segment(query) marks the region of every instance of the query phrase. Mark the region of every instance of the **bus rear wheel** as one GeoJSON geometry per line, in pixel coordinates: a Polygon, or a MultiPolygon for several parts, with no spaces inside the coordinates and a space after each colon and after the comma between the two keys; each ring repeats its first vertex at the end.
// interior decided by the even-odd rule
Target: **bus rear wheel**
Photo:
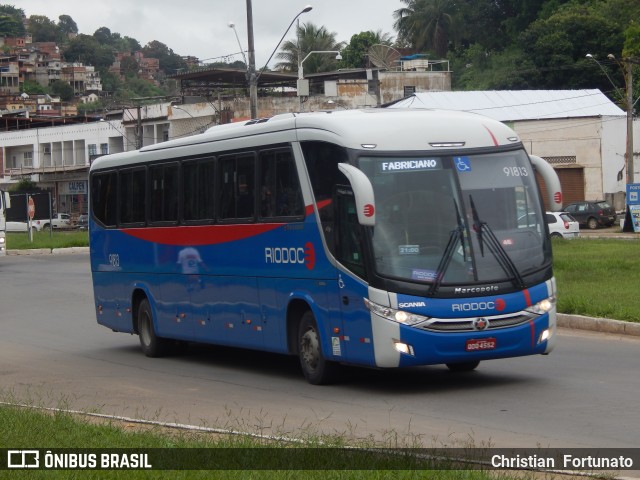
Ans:
{"type": "Polygon", "coordinates": [[[466,372],[471,371],[477,368],[480,362],[481,361],[475,361],[471,362],[457,363],[446,364],[450,371],[455,372],[466,372]]]}
{"type": "Polygon", "coordinates": [[[138,310],[137,323],[139,339],[142,351],[147,357],[160,357],[168,354],[170,350],[171,344],[169,340],[157,336],[154,329],[153,314],[148,300],[145,298],[140,303],[138,310]]]}
{"type": "Polygon", "coordinates": [[[325,359],[322,353],[320,337],[315,319],[311,311],[308,311],[303,314],[299,327],[298,336],[298,350],[300,362],[304,376],[310,384],[318,385],[331,383],[335,376],[337,366],[333,363],[325,359]]]}

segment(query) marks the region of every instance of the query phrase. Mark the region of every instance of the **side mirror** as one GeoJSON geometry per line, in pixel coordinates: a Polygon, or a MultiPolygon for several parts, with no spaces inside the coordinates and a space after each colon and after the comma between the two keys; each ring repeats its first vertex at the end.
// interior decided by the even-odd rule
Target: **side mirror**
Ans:
{"type": "Polygon", "coordinates": [[[375,226],[375,202],[373,188],[369,178],[359,169],[349,164],[341,163],[337,166],[346,176],[350,183],[354,193],[358,219],[359,223],[364,226],[375,226]]]}
{"type": "Polygon", "coordinates": [[[562,192],[559,178],[552,166],[539,156],[529,155],[534,168],[543,178],[546,186],[547,194],[547,200],[551,211],[561,211],[563,202],[562,192]]]}

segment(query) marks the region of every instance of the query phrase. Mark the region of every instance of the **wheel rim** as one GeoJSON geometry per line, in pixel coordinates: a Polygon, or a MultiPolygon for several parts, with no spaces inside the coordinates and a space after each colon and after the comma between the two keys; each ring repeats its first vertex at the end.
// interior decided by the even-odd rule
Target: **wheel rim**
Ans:
{"type": "Polygon", "coordinates": [[[320,358],[319,340],[318,339],[317,333],[314,328],[309,328],[303,335],[301,339],[301,354],[304,364],[312,371],[317,368],[320,358]]]}
{"type": "Polygon", "coordinates": [[[145,311],[140,318],[139,335],[143,345],[148,346],[151,344],[150,325],[150,320],[149,316],[145,311]]]}

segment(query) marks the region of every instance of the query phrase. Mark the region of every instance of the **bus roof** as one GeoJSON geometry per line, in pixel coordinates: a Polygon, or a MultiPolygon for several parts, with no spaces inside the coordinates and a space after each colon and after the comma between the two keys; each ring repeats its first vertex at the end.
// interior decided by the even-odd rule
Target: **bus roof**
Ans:
{"type": "Polygon", "coordinates": [[[185,148],[179,156],[210,154],[218,151],[257,147],[270,144],[310,140],[328,141],[352,149],[367,149],[373,153],[377,151],[422,151],[444,149],[468,149],[512,145],[520,141],[516,133],[500,122],[481,115],[463,112],[427,109],[363,109],[281,114],[268,118],[215,126],[200,134],[147,146],[138,151],[131,151],[101,157],[92,164],[92,169],[110,168],[125,163],[134,163],[176,157],[176,148],[185,148]]]}

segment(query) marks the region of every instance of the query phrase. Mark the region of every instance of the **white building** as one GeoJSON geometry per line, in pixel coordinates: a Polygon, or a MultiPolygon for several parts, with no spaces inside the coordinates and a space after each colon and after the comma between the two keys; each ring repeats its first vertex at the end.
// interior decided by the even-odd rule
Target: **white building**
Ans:
{"type": "MultiPolygon", "coordinates": [[[[542,157],[556,169],[561,181],[565,205],[572,201],[606,199],[613,203],[618,211],[624,209],[626,178],[626,114],[598,90],[555,90],[551,91],[487,91],[431,92],[420,93],[391,105],[389,107],[430,108],[475,112],[506,123],[517,132],[529,153],[542,157]]],[[[638,162],[634,162],[634,177],[639,178],[638,162]]],[[[638,125],[634,125],[634,139],[639,137],[638,125]]]]}
{"type": "Polygon", "coordinates": [[[56,211],[60,213],[80,214],[86,212],[88,187],[87,182],[89,165],[94,158],[104,154],[124,151],[123,127],[121,119],[88,123],[20,129],[11,131],[0,132],[0,185],[8,186],[22,178],[29,178],[43,188],[52,192],[56,211]]]}

